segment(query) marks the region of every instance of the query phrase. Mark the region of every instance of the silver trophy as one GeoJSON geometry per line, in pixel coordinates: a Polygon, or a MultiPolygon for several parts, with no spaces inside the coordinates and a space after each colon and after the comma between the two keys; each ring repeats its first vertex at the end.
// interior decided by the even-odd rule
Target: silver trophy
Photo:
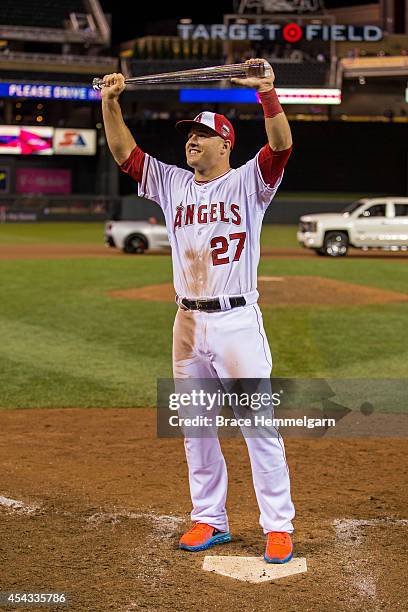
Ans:
{"type": "MultiPolygon", "coordinates": [[[[233,78],[264,77],[271,76],[272,72],[270,67],[264,60],[253,64],[243,63],[193,69],[135,77],[125,78],[125,84],[131,85],[154,84],[177,83],[201,81],[214,81],[233,78]]],[[[104,87],[104,83],[103,79],[97,77],[92,80],[92,87],[96,90],[100,90],[104,87]]]]}

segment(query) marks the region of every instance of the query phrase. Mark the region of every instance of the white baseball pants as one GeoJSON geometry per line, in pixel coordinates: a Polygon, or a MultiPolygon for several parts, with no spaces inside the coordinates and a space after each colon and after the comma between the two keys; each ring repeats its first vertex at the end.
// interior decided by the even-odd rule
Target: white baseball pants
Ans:
{"type": "MultiPolygon", "coordinates": [[[[272,367],[272,358],[264,329],[262,316],[258,304],[220,312],[210,312],[178,310],[173,329],[173,372],[177,390],[177,379],[200,379],[270,378],[272,367]]],[[[251,464],[253,482],[260,513],[260,524],[264,532],[283,531],[291,533],[293,529],[292,520],[295,513],[290,493],[290,482],[283,441],[278,433],[265,437],[245,437],[251,464]]],[[[188,466],[190,491],[193,507],[191,514],[192,521],[209,524],[222,531],[229,530],[226,503],[228,481],[226,465],[217,436],[191,437],[186,434],[184,440],[185,449],[188,466]]]]}

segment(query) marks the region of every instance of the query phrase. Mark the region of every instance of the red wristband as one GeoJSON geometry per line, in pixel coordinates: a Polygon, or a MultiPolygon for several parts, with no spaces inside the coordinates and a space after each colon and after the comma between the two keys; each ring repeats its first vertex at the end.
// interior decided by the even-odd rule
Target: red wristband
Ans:
{"type": "Polygon", "coordinates": [[[272,118],[279,114],[283,112],[283,110],[280,103],[274,87],[272,90],[264,92],[258,92],[259,97],[262,105],[265,118],[272,118]]]}

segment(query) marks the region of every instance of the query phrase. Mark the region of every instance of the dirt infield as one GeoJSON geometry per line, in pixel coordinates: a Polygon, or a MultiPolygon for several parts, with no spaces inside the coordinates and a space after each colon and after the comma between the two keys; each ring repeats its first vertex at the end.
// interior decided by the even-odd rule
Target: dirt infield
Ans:
{"type": "MultiPolygon", "coordinates": [[[[62,590],[70,595],[70,611],[240,610],[325,611],[406,610],[407,504],[405,439],[287,439],[287,455],[292,477],[292,489],[297,511],[294,554],[307,557],[308,573],[265,584],[251,585],[201,571],[204,553],[187,553],[177,550],[178,535],[189,525],[190,506],[182,441],[155,438],[155,411],[150,409],[74,409],[36,410],[0,411],[0,498],[1,590],[39,591],[62,590]]],[[[260,529],[248,458],[241,438],[222,441],[229,470],[230,483],[228,505],[233,543],[212,550],[210,554],[261,555],[264,539],[260,529]]]]}
{"type": "MultiPolygon", "coordinates": [[[[260,276],[258,286],[261,304],[269,304],[277,306],[293,305],[324,305],[333,306],[379,304],[402,302],[408,301],[408,294],[374,288],[331,279],[311,276],[260,276]]],[[[174,289],[171,283],[124,290],[117,290],[109,293],[109,296],[130,299],[152,301],[174,301],[174,289]]]]}
{"type": "MultiPolygon", "coordinates": [[[[134,255],[125,254],[118,249],[106,247],[102,244],[39,244],[29,245],[25,244],[17,245],[8,245],[0,244],[0,260],[29,259],[35,259],[93,257],[134,257],[134,255]]],[[[277,248],[262,249],[261,253],[263,257],[298,259],[305,259],[316,258],[314,252],[309,249],[293,248],[277,248]]],[[[356,249],[351,249],[347,258],[377,258],[395,261],[395,260],[406,261],[408,258],[407,252],[386,252],[373,250],[366,252],[356,249]]],[[[169,251],[149,251],[148,255],[169,255],[169,251]]]]}

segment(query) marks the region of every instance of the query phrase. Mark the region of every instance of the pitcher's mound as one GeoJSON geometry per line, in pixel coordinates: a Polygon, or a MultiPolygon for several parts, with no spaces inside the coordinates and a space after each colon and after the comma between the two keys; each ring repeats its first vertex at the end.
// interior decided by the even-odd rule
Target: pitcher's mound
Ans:
{"type": "MultiPolygon", "coordinates": [[[[316,276],[263,276],[259,278],[258,287],[261,303],[279,306],[292,305],[327,305],[331,306],[380,304],[402,302],[408,301],[408,294],[379,289],[316,276]]],[[[130,299],[152,301],[174,301],[175,295],[172,283],[147,286],[139,288],[109,292],[110,296],[130,299]]]]}

